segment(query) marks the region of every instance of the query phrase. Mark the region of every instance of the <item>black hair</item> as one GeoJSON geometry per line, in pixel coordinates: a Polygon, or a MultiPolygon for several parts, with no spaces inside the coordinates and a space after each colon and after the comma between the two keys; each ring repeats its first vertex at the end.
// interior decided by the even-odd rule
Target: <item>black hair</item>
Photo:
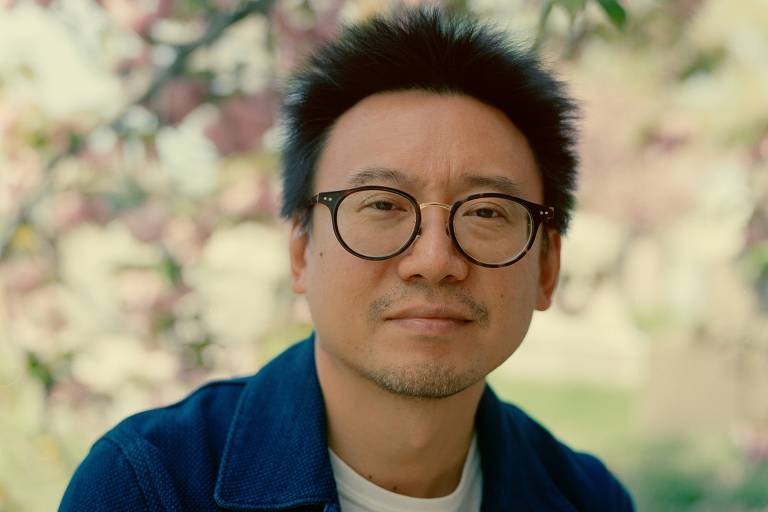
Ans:
{"type": "MultiPolygon", "coordinates": [[[[297,215],[305,216],[307,202],[312,193],[314,170],[330,131],[338,118],[361,100],[376,93],[407,90],[424,90],[442,94],[464,94],[501,110],[525,136],[535,157],[542,178],[544,203],[557,211],[551,225],[561,233],[566,231],[574,203],[577,161],[575,152],[577,107],[560,82],[542,66],[531,50],[524,50],[510,40],[505,33],[475,20],[434,7],[418,7],[377,16],[361,23],[344,28],[336,39],[318,48],[286,83],[282,111],[284,122],[282,216],[289,219],[297,215]]],[[[306,226],[309,215],[302,217],[306,226]]]]}

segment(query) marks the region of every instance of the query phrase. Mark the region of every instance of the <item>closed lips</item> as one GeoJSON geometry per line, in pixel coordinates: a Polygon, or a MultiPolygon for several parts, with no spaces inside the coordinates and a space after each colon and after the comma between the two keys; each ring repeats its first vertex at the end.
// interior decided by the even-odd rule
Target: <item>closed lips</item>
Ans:
{"type": "Polygon", "coordinates": [[[470,315],[457,310],[441,307],[415,307],[402,310],[386,318],[390,320],[401,319],[413,319],[417,318],[426,319],[439,319],[466,322],[472,321],[470,315]]]}

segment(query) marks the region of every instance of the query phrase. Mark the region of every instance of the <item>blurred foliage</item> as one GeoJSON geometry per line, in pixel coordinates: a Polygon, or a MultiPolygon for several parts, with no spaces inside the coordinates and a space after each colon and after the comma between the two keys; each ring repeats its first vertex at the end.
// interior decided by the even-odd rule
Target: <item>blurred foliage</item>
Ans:
{"type": "Polygon", "coordinates": [[[715,512],[733,512],[762,511],[768,501],[768,460],[746,460],[744,454],[719,437],[699,436],[685,439],[666,435],[650,435],[639,426],[636,416],[637,397],[631,391],[573,382],[567,386],[494,374],[490,380],[501,397],[516,402],[545,425],[553,426],[555,435],[569,440],[572,446],[580,450],[599,454],[603,460],[633,492],[638,510],[659,512],[689,510],[715,512]]]}
{"type": "MultiPolygon", "coordinates": [[[[0,410],[0,511],[53,510],[72,471],[96,437],[129,413],[177,400],[205,380],[252,372],[289,342],[306,333],[311,322],[304,302],[289,292],[285,227],[277,218],[280,129],[275,116],[281,81],[311,48],[336,33],[341,22],[364,18],[387,6],[374,0],[160,0],[151,3],[124,0],[1,0],[0,27],[0,410]]],[[[556,387],[544,394],[534,386],[520,388],[508,398],[553,406],[544,421],[607,456],[647,510],[766,510],[768,446],[768,88],[768,12],[761,0],[452,0],[444,4],[490,19],[533,45],[569,85],[583,106],[579,211],[564,246],[563,272],[556,307],[534,325],[523,348],[501,372],[532,372],[556,387]],[[686,462],[698,451],[692,431],[724,449],[695,463],[686,462]],[[600,392],[555,381],[562,376],[602,383],[600,392]]]]}

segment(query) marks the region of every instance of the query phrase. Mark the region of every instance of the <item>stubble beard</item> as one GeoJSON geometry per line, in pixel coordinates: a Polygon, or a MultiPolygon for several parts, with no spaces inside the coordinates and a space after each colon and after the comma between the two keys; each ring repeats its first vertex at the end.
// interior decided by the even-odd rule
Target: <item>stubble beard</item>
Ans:
{"type": "MultiPolygon", "coordinates": [[[[355,369],[360,375],[374,383],[380,388],[390,393],[406,398],[431,400],[447,398],[464,390],[486,377],[480,357],[465,361],[466,367],[460,371],[439,361],[429,361],[417,363],[396,365],[385,365],[377,367],[357,365],[355,369]]],[[[381,297],[370,304],[367,317],[369,329],[376,330],[394,305],[405,302],[407,297],[418,294],[411,290],[419,290],[425,297],[427,302],[448,302],[461,303],[470,312],[474,324],[484,329],[489,326],[489,313],[487,308],[459,289],[443,290],[443,297],[437,297],[433,288],[420,284],[412,284],[394,293],[381,297]]]]}
{"type": "Polygon", "coordinates": [[[473,366],[462,373],[443,365],[438,362],[427,362],[413,365],[391,366],[374,369],[366,368],[358,368],[359,373],[385,391],[406,398],[428,400],[434,400],[447,398],[463,391],[485,377],[481,370],[473,366]]]}

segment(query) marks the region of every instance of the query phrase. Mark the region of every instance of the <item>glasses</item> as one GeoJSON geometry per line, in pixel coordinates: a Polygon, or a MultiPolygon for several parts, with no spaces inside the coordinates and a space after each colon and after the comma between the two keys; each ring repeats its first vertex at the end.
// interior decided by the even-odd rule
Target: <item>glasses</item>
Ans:
{"type": "Polygon", "coordinates": [[[421,209],[428,206],[436,206],[450,211],[445,233],[451,238],[456,249],[472,263],[485,267],[501,267],[510,265],[521,259],[532,247],[540,224],[554,218],[554,208],[541,205],[502,193],[484,193],[471,195],[450,205],[436,202],[419,203],[411,195],[397,189],[381,186],[365,186],[349,189],[319,193],[309,200],[309,207],[322,203],[330,209],[335,237],[347,251],[360,258],[371,260],[384,260],[402,254],[421,234],[421,209]]]}

